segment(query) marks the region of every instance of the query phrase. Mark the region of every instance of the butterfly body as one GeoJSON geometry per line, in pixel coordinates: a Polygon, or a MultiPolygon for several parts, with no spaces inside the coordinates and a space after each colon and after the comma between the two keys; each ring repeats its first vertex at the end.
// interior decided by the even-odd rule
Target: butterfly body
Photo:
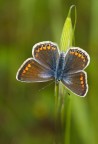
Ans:
{"type": "Polygon", "coordinates": [[[84,70],[88,65],[90,61],[90,58],[86,51],[85,51],[82,49],[77,47],[73,47],[69,48],[66,52],[60,52],[58,47],[57,44],[54,43],[49,41],[44,41],[46,42],[41,42],[34,45],[32,51],[33,58],[29,58],[22,64],[17,73],[16,78],[18,80],[22,82],[44,82],[52,80],[56,81],[57,83],[60,81],[69,89],[74,93],[80,96],[85,96],[88,90],[87,77],[87,75],[85,71],[84,70]]]}
{"type": "Polygon", "coordinates": [[[56,69],[55,73],[56,71],[55,75],[55,79],[57,83],[58,82],[62,79],[63,75],[63,73],[65,65],[65,53],[62,52],[62,54],[61,52],[59,57],[56,65],[57,65],[56,69]]]}

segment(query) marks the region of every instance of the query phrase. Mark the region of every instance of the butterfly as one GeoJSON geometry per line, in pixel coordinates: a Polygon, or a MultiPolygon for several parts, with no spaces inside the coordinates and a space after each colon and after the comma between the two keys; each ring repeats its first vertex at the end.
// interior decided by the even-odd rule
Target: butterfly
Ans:
{"type": "Polygon", "coordinates": [[[56,81],[57,84],[60,80],[64,85],[64,86],[70,90],[74,93],[79,96],[84,96],[87,94],[88,88],[87,79],[87,75],[85,71],[83,70],[89,65],[90,59],[90,58],[87,52],[82,49],[78,47],[71,47],[65,52],[60,52],[60,51],[57,44],[53,42],[49,41],[44,41],[46,42],[41,42],[34,45],[32,51],[32,53],[33,57],[29,58],[25,61],[24,62],[19,69],[16,75],[16,79],[22,82],[44,82],[52,80],[56,81]]]}

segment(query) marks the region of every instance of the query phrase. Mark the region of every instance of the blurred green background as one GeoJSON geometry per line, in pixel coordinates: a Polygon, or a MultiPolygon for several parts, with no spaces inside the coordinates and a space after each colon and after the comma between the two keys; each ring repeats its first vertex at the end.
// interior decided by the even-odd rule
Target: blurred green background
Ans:
{"type": "Polygon", "coordinates": [[[88,74],[89,91],[86,97],[82,98],[75,96],[72,97],[71,118],[70,144],[98,144],[98,95],[97,91],[98,87],[98,55],[97,57],[98,51],[98,0],[33,0],[19,0],[15,1],[11,0],[0,0],[0,144],[55,144],[54,139],[55,134],[54,125],[54,83],[45,88],[44,87],[50,83],[27,84],[16,81],[16,73],[23,61],[32,56],[31,51],[34,44],[40,41],[48,40],[59,43],[62,30],[64,22],[68,12],[69,7],[73,4],[75,4],[77,8],[77,22],[75,34],[75,45],[80,47],[84,49],[89,53],[91,58],[91,62],[89,66],[86,70],[88,74]]]}

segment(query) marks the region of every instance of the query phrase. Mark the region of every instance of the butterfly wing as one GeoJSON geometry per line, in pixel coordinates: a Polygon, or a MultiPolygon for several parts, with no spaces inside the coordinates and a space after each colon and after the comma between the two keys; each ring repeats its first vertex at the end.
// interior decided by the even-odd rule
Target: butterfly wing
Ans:
{"type": "Polygon", "coordinates": [[[87,77],[86,72],[82,71],[79,72],[71,74],[65,74],[67,75],[63,77],[62,80],[61,80],[64,85],[74,93],[80,96],[85,96],[88,90],[87,77]]]}
{"type": "Polygon", "coordinates": [[[73,47],[71,48],[70,48],[67,52],[65,56],[65,64],[63,73],[62,80],[61,80],[64,85],[74,93],[80,96],[85,96],[88,90],[87,77],[86,72],[83,71],[88,65],[90,61],[90,58],[86,51],[82,50],[81,48],[73,47]]]}
{"type": "Polygon", "coordinates": [[[88,65],[90,61],[90,58],[86,51],[85,51],[80,48],[76,47],[73,47],[69,49],[66,54],[65,59],[65,66],[64,71],[65,75],[67,73],[72,73],[85,69],[88,65]]]}
{"type": "Polygon", "coordinates": [[[31,58],[30,58],[26,60],[19,69],[17,73],[16,78],[17,80],[25,82],[43,82],[47,81],[52,80],[54,79],[53,75],[53,71],[52,71],[49,69],[39,64],[35,59],[31,58]]]}
{"type": "Polygon", "coordinates": [[[59,57],[59,51],[58,47],[55,43],[48,41],[44,41],[46,42],[41,42],[34,45],[32,52],[34,58],[40,63],[46,67],[54,71],[56,70],[56,66],[57,60],[59,57]]]}

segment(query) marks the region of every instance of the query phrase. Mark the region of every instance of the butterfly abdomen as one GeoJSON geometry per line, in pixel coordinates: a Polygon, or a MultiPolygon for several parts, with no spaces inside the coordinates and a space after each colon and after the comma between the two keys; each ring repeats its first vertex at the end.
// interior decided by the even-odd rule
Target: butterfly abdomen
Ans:
{"type": "Polygon", "coordinates": [[[57,63],[56,71],[55,78],[57,82],[61,80],[62,78],[64,68],[65,64],[65,54],[63,53],[61,53],[57,63]]]}

